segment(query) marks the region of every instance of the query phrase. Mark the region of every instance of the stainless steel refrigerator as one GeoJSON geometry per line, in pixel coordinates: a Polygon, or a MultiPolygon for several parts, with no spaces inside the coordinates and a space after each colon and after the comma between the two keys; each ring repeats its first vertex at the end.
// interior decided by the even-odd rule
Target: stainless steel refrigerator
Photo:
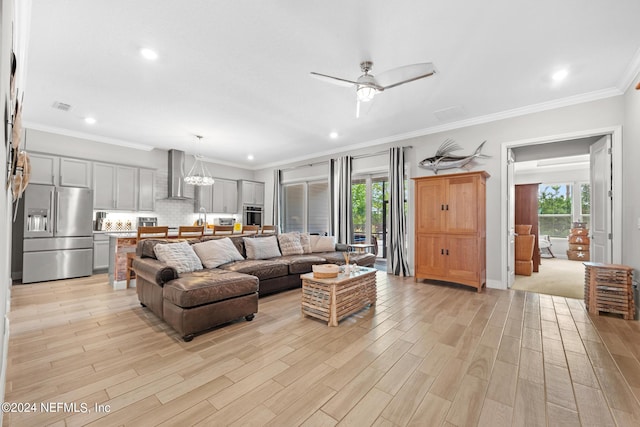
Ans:
{"type": "Polygon", "coordinates": [[[28,283],[92,275],[93,259],[93,239],[92,235],[93,215],[93,191],[87,188],[61,187],[30,184],[24,194],[23,260],[22,271],[22,283],[28,283]]]}

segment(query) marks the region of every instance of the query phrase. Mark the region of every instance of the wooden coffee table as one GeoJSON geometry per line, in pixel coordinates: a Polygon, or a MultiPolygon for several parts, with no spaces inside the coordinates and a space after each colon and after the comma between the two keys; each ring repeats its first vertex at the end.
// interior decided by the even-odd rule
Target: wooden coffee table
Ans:
{"type": "Polygon", "coordinates": [[[375,268],[359,267],[359,271],[348,274],[341,273],[335,278],[314,278],[313,272],[301,275],[302,283],[302,313],[328,322],[328,326],[338,326],[339,321],[367,306],[374,305],[377,297],[376,286],[376,272],[375,268]]]}

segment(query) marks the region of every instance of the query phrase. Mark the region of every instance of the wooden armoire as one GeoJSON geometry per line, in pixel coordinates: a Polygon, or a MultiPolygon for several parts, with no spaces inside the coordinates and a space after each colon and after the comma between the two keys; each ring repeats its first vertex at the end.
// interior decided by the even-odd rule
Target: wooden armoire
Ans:
{"type": "Polygon", "coordinates": [[[475,287],[479,293],[486,284],[486,180],[490,175],[484,171],[414,178],[415,182],[415,280],[428,279],[452,282],[475,287]]]}

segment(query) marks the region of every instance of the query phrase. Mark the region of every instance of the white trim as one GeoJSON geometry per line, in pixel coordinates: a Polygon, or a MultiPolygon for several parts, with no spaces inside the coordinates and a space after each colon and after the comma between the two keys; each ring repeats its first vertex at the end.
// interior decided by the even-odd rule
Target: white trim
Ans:
{"type": "Polygon", "coordinates": [[[506,282],[502,281],[504,280],[487,279],[486,282],[486,288],[507,290],[506,282]]]}
{"type": "MultiPolygon", "coordinates": [[[[613,236],[612,243],[612,263],[622,263],[622,159],[622,126],[613,126],[598,129],[573,132],[502,143],[500,154],[501,162],[500,166],[501,170],[501,195],[507,194],[508,190],[506,178],[507,174],[507,152],[509,148],[531,145],[551,143],[568,140],[608,134],[612,136],[612,155],[613,169],[612,186],[614,195],[613,202],[612,232],[613,236]]],[[[501,197],[501,279],[504,284],[508,283],[508,274],[507,270],[508,262],[508,201],[506,197],[501,197]]]]}
{"type": "Polygon", "coordinates": [[[93,134],[79,132],[61,128],[37,124],[30,122],[23,122],[23,126],[25,129],[29,129],[41,131],[83,139],[103,143],[120,146],[146,151],[152,151],[155,147],[148,145],[135,143],[117,139],[104,137],[93,134]]]}
{"type": "Polygon", "coordinates": [[[638,73],[640,73],[640,49],[639,47],[635,54],[625,72],[618,83],[618,87],[622,92],[626,92],[633,84],[638,73]]]}

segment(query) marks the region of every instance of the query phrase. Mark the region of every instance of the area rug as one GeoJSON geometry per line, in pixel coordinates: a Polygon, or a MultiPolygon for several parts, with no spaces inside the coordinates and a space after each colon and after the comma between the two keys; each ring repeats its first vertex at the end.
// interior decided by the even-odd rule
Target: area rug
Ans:
{"type": "Polygon", "coordinates": [[[582,262],[555,258],[543,258],[538,273],[534,273],[530,276],[525,276],[515,275],[516,279],[512,289],[579,299],[584,299],[584,266],[582,262]]]}

